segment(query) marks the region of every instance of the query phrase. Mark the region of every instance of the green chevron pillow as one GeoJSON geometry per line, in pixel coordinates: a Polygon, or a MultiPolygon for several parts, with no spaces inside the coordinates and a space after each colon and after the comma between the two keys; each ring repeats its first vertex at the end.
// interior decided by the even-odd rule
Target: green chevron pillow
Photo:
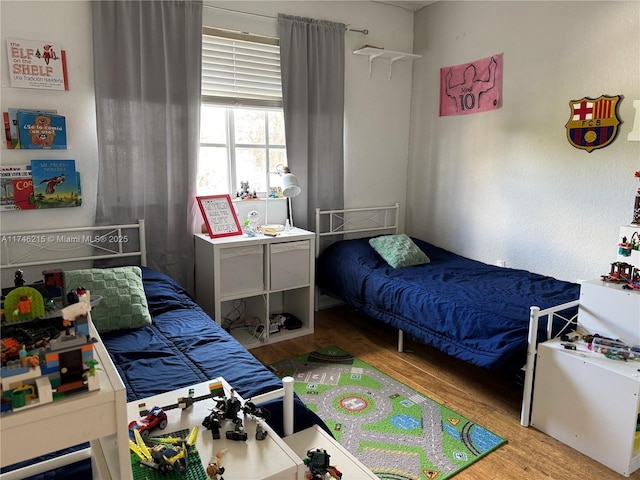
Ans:
{"type": "Polygon", "coordinates": [[[376,251],[388,264],[394,268],[399,268],[430,263],[430,259],[413,241],[410,237],[405,234],[395,234],[376,237],[369,240],[369,243],[376,251]]]}
{"type": "Polygon", "coordinates": [[[115,330],[137,328],[151,324],[151,318],[143,286],[141,268],[136,266],[128,266],[102,269],[96,268],[68,271],[64,272],[65,293],[82,287],[90,291],[91,296],[101,296],[103,300],[91,310],[92,321],[99,333],[115,330]]]}

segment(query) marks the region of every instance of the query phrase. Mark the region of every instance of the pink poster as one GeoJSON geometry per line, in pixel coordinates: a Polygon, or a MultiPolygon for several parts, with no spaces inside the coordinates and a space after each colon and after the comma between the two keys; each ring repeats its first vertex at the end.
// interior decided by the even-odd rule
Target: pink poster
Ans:
{"type": "Polygon", "coordinates": [[[461,65],[440,68],[440,116],[464,115],[498,109],[501,105],[503,53],[461,65]]]}

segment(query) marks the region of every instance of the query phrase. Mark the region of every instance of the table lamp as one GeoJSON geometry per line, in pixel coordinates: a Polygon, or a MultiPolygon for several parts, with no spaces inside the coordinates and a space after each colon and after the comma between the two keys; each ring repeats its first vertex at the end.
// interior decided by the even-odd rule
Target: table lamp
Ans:
{"type": "Polygon", "coordinates": [[[288,199],[288,206],[290,222],[291,227],[293,228],[293,220],[291,204],[291,198],[296,196],[301,193],[301,188],[299,185],[297,177],[291,173],[288,167],[284,167],[283,171],[284,173],[282,177],[282,192],[284,196],[288,199]]]}

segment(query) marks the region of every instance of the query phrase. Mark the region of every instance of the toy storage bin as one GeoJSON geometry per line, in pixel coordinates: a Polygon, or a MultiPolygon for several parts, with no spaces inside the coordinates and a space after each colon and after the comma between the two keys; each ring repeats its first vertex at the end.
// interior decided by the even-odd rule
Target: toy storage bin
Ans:
{"type": "Polygon", "coordinates": [[[251,245],[220,249],[220,276],[223,280],[220,284],[220,292],[221,296],[230,296],[247,293],[258,292],[264,290],[264,270],[263,247],[260,245],[251,245]]]}
{"type": "Polygon", "coordinates": [[[298,241],[274,244],[270,244],[270,261],[271,263],[270,290],[278,290],[305,286],[310,283],[310,244],[308,240],[298,241]]]}
{"type": "Polygon", "coordinates": [[[637,346],[632,348],[621,342],[606,338],[597,337],[593,339],[592,349],[595,353],[599,353],[607,356],[611,358],[616,358],[622,356],[627,360],[635,360],[640,361],[640,352],[637,346]]]}

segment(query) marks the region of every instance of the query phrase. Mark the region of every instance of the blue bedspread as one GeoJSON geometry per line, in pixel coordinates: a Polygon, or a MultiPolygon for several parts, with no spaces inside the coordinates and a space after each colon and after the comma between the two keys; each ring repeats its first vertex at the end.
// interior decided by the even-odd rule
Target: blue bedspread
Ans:
{"type": "Polygon", "coordinates": [[[396,269],[392,268],[375,252],[366,239],[337,241],[319,255],[317,267],[317,282],[320,287],[339,296],[346,302],[372,317],[387,323],[448,354],[482,367],[497,369],[513,370],[523,365],[526,353],[530,306],[538,306],[542,309],[579,299],[579,285],[522,270],[497,267],[463,257],[418,239],[413,239],[432,261],[426,265],[396,269]]]}
{"type": "Polygon", "coordinates": [[[134,330],[108,332],[100,335],[127,389],[127,401],[134,401],[153,395],[188,386],[222,376],[245,399],[280,388],[282,384],[279,378],[264,366],[229,334],[216,323],[193,301],[186,291],[165,274],[143,267],[144,287],[153,321],[152,325],[134,330]]]}

